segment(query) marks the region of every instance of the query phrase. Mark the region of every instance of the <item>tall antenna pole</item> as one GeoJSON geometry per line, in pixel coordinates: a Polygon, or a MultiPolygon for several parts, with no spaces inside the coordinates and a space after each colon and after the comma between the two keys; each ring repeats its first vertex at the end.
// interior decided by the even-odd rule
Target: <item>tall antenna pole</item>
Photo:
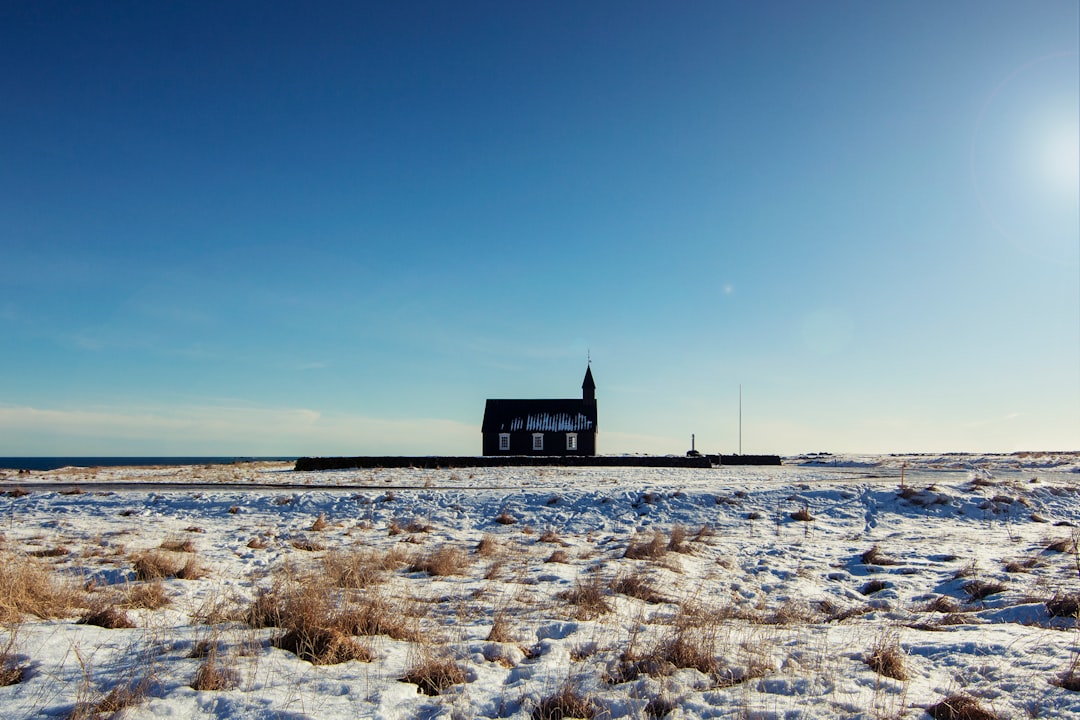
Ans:
{"type": "Polygon", "coordinates": [[[740,382],[739,389],[739,431],[738,435],[739,441],[739,455],[742,455],[742,386],[740,382]]]}

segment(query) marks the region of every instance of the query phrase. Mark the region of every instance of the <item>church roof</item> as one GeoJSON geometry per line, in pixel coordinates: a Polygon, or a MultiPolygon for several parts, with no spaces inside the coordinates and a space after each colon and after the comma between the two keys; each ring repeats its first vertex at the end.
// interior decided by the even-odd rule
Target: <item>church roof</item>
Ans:
{"type": "Polygon", "coordinates": [[[482,432],[580,432],[595,431],[597,424],[597,407],[595,402],[587,402],[582,399],[488,399],[486,404],[482,432]]]}

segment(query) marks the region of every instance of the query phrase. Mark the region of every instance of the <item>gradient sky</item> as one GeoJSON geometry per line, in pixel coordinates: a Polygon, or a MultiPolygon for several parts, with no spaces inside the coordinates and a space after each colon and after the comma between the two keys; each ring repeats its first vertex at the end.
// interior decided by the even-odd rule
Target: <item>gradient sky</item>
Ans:
{"type": "Polygon", "coordinates": [[[479,454],[483,402],[490,397],[575,397],[591,352],[599,405],[599,451],[682,453],[694,432],[701,451],[737,451],[739,385],[742,389],[744,453],[1080,450],[1080,227],[1078,2],[1029,2],[391,2],[7,2],[0,3],[0,451],[0,455],[108,455],[479,454]]]}

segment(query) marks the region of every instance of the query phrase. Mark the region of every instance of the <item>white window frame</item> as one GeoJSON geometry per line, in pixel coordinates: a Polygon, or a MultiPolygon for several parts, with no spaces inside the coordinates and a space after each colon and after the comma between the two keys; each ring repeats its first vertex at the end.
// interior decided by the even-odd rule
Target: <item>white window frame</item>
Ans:
{"type": "Polygon", "coordinates": [[[578,434],[575,432],[567,432],[566,435],[566,447],[567,451],[578,451],[578,434]]]}
{"type": "Polygon", "coordinates": [[[535,451],[544,451],[544,437],[543,433],[533,433],[532,438],[532,449],[535,451]]]}
{"type": "Polygon", "coordinates": [[[499,451],[510,451],[510,433],[499,433],[499,451]]]}

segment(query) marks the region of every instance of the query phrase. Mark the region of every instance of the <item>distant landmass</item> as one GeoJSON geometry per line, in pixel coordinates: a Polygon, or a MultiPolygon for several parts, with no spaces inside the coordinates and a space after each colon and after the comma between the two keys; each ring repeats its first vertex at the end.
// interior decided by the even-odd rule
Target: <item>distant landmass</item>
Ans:
{"type": "Polygon", "coordinates": [[[212,457],[165,457],[152,456],[148,457],[0,457],[0,469],[47,471],[67,467],[111,467],[134,466],[179,466],[213,464],[232,464],[240,462],[273,461],[281,461],[292,462],[296,460],[296,456],[280,457],[228,456],[212,457]]]}

